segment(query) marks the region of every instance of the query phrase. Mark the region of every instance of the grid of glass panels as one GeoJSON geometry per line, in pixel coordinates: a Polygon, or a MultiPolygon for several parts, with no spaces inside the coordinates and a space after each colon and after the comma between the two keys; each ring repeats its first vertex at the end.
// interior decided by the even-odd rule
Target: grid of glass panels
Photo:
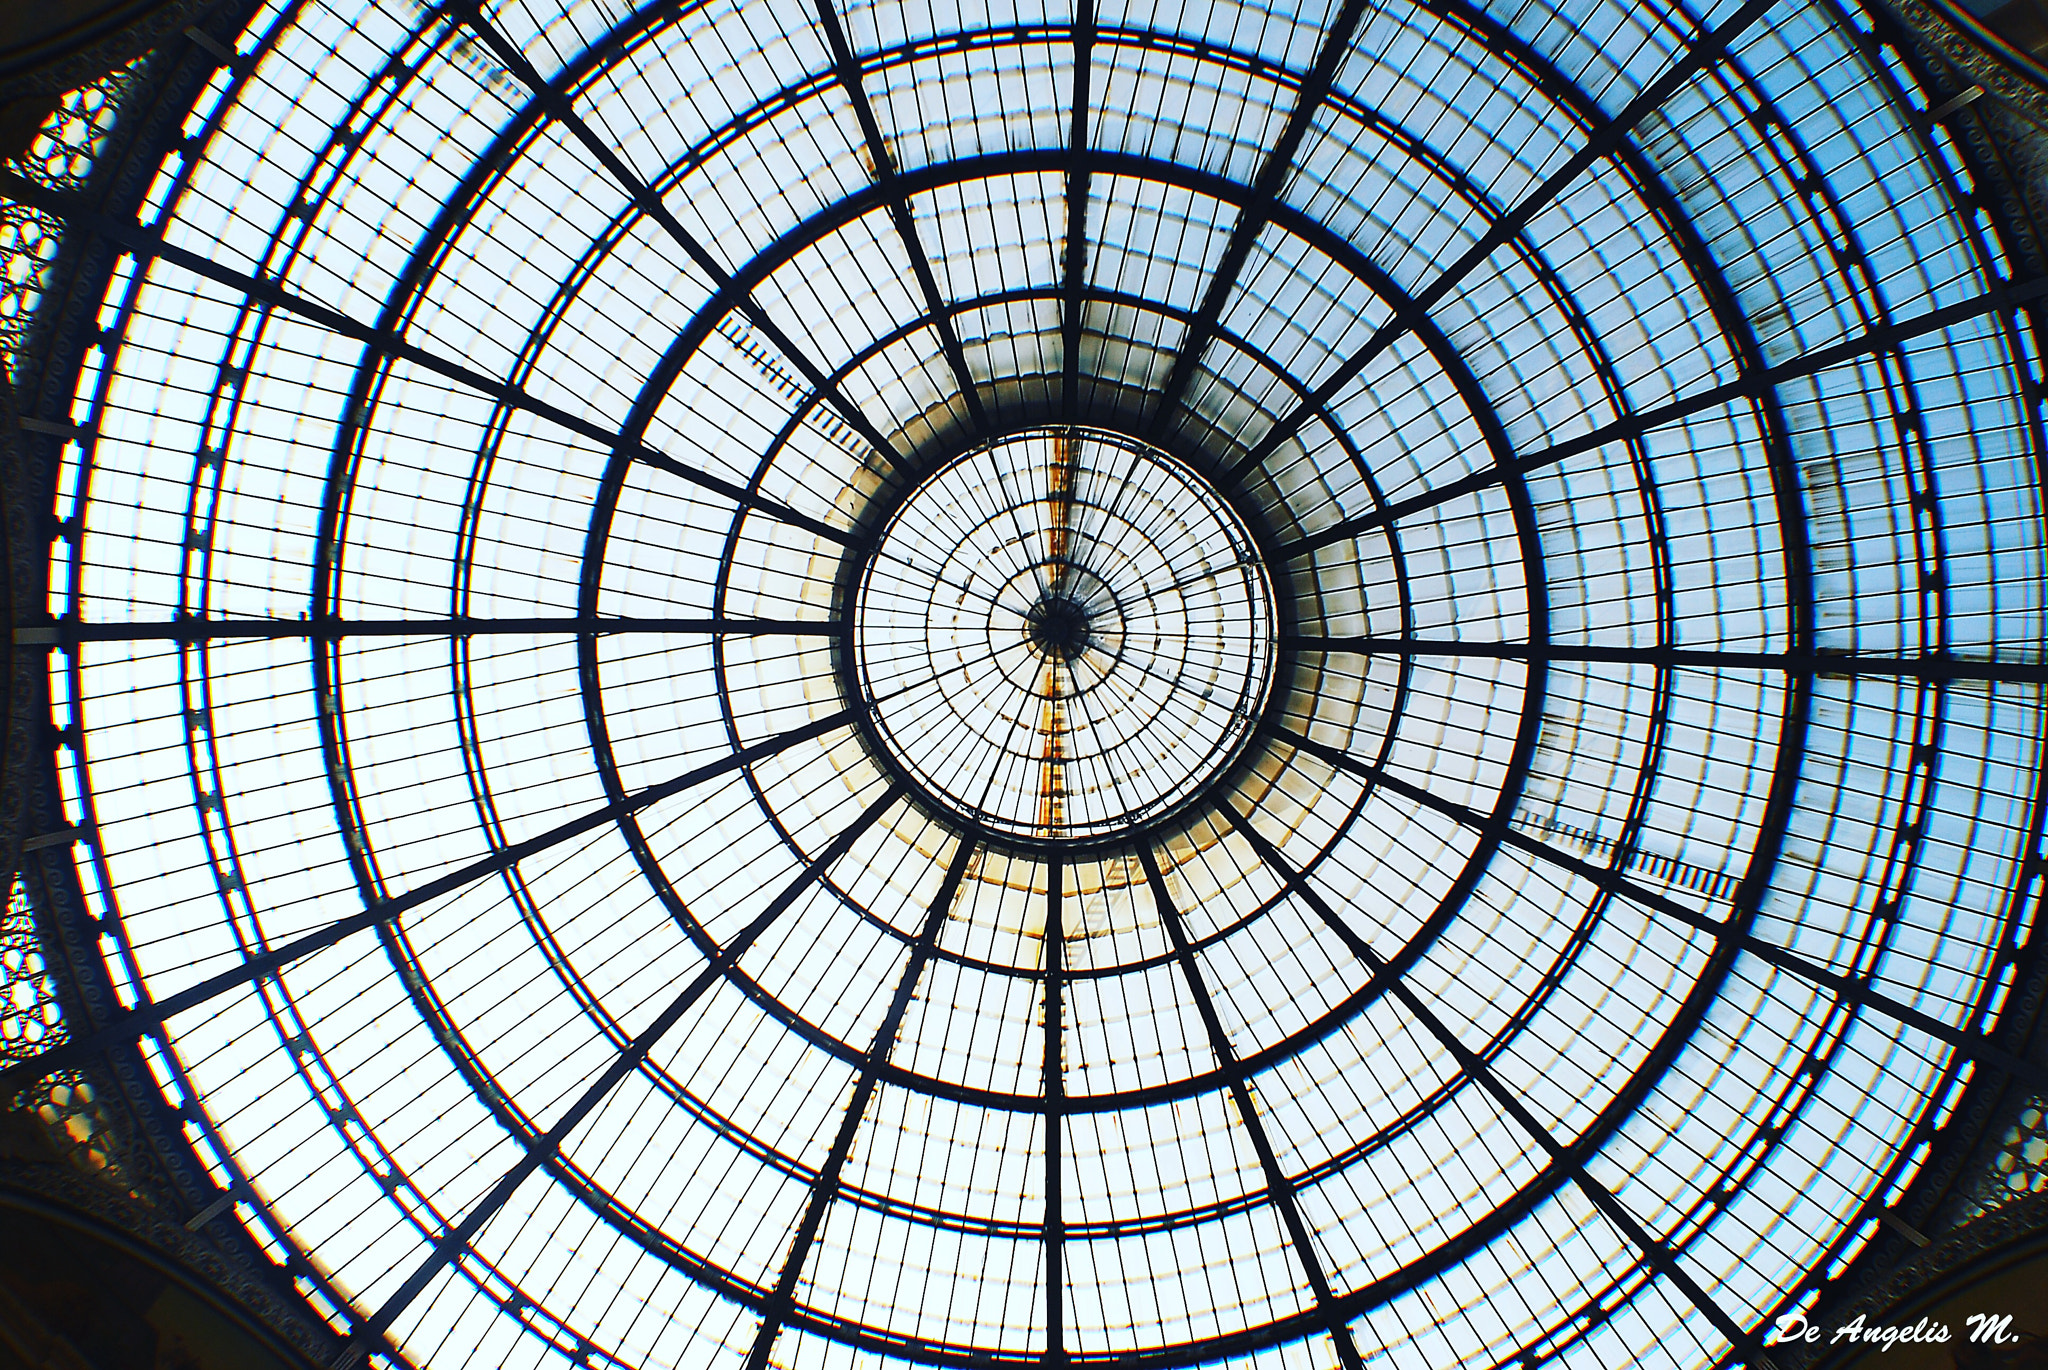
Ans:
{"type": "MultiPolygon", "coordinates": [[[[222,977],[144,1049],[239,1216],[368,1357],[417,1365],[796,1366],[1284,1356],[1309,1365],[1713,1365],[1856,1250],[1953,1091],[1950,1048],[1830,987],[1844,973],[1952,1026],[1983,1026],[2026,935],[2019,872],[2038,849],[2044,532],[2023,339],[1988,303],[1998,248],[1957,206],[1958,174],[1847,16],[1820,4],[1496,3],[997,9],[747,0],[646,7],[291,0],[263,11],[193,112],[145,207],[169,251],[124,259],[80,384],[60,494],[52,674],[85,890],[123,995],[156,1000],[222,977]],[[1137,717],[1116,763],[1168,809],[1064,847],[1022,805],[1001,830],[917,786],[873,730],[856,591],[891,509],[964,451],[1085,428],[1074,488],[1109,489],[1144,450],[1189,470],[1183,527],[1244,527],[1277,657],[1192,792],[1172,726],[1137,717]]],[[[963,705],[1054,746],[1041,689],[963,705]]]]}

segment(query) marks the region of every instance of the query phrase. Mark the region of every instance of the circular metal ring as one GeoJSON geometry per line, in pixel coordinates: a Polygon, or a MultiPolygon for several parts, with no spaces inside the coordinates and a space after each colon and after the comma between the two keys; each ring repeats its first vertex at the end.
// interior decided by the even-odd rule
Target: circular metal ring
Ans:
{"type": "Polygon", "coordinates": [[[850,670],[842,671],[855,705],[871,718],[888,763],[966,831],[1026,845],[1115,840],[1155,822],[1205,790],[1245,747],[1273,685],[1277,655],[1275,592],[1250,530],[1219,492],[1183,463],[1132,438],[1093,429],[1037,429],[981,445],[929,475],[895,509],[855,573],[850,670]]]}

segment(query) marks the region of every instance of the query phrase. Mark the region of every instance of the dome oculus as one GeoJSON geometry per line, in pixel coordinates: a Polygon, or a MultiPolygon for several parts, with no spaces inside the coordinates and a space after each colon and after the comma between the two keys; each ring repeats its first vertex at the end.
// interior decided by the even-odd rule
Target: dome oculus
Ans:
{"type": "Polygon", "coordinates": [[[1246,527],[1207,483],[1178,461],[1132,440],[1090,430],[1043,430],[1000,440],[952,461],[917,486],[890,516],[857,579],[851,627],[856,686],[889,758],[971,832],[1045,842],[1128,837],[1189,799],[1233,761],[1263,710],[1275,662],[1274,600],[1267,573],[1246,527]]]}

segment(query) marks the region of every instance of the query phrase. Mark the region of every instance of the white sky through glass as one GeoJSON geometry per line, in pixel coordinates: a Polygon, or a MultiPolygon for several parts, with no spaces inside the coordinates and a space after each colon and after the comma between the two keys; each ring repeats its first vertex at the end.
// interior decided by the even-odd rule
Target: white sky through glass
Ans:
{"type": "Polygon", "coordinates": [[[1959,1027],[1993,996],[2035,825],[2041,686],[1986,663],[2041,660],[2043,537],[2025,359],[1998,312],[1869,340],[1986,291],[2000,267],[1944,149],[1830,6],[1782,0],[1576,172],[1571,160],[1737,5],[1379,3],[1344,12],[1217,5],[1040,10],[740,3],[489,7],[482,34],[451,9],[315,0],[265,10],[193,112],[149,199],[150,226],[214,270],[158,255],[115,271],[61,483],[52,611],[88,627],[52,664],[69,815],[96,834],[80,871],[123,992],[157,998],[590,814],[603,819],[173,1019],[145,1051],[238,1216],[347,1330],[365,1318],[416,1366],[598,1365],[818,1367],[1137,1352],[1331,1367],[1355,1350],[1394,1365],[1702,1366],[1869,1237],[1866,1205],[1897,1193],[1954,1074],[1950,1047],[1758,953],[1783,949],[1959,1027]],[[1204,579],[1171,630],[1208,645],[1169,668],[1131,648],[1118,670],[1200,674],[1199,703],[1136,682],[1057,828],[1043,821],[1044,686],[948,696],[954,716],[870,708],[890,671],[940,670],[917,596],[978,580],[923,573],[890,619],[854,571],[923,479],[966,528],[1035,508],[1071,425],[1089,509],[1137,508],[1085,555],[1204,579]],[[1018,741],[998,823],[973,814],[977,709],[1018,741]],[[946,477],[1010,455],[1039,485],[946,477]],[[1504,244],[1449,271],[1521,204],[1536,206],[1504,244]],[[1945,682],[1911,665],[1937,653],[1984,667],[1945,682]]]}

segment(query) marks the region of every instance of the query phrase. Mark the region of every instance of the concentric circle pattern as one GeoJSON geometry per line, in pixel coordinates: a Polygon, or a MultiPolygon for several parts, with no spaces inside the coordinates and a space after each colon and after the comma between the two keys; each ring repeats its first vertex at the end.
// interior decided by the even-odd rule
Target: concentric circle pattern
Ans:
{"type": "Polygon", "coordinates": [[[373,1364],[493,1367],[1169,1365],[1711,1367],[1844,1269],[1947,1132],[1965,1045],[2005,1012],[2040,847],[2044,594],[2037,347],[2003,294],[2004,247],[1905,64],[1834,3],[1620,0],[988,9],[887,3],[276,0],[168,133],[138,229],[87,312],[58,512],[51,682],[81,887],[114,1001],[182,999],[143,1044],[151,1075],[232,1211],[373,1364]]]}
{"type": "Polygon", "coordinates": [[[1212,488],[1172,459],[1114,435],[1057,430],[1008,438],[945,466],[911,493],[883,531],[852,603],[856,694],[869,700],[883,750],[959,821],[999,837],[1063,841],[1128,837],[1210,784],[1235,757],[1263,711],[1275,656],[1274,597],[1251,534],[1212,488]]]}

